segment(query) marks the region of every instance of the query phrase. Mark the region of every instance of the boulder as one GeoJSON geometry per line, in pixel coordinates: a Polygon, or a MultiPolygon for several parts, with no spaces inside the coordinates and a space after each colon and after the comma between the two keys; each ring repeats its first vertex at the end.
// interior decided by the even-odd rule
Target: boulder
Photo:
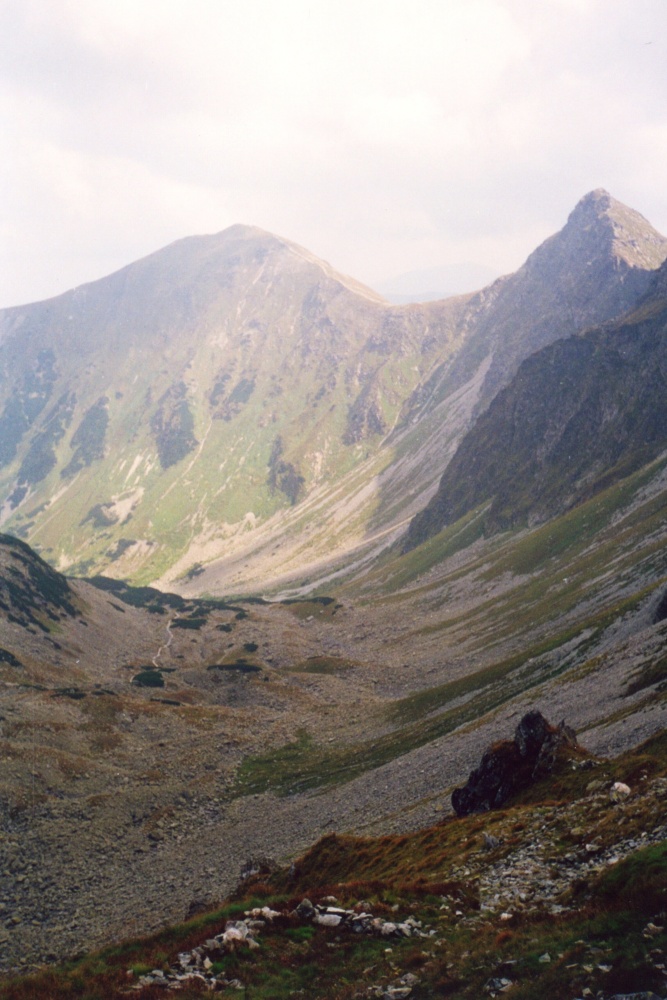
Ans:
{"type": "Polygon", "coordinates": [[[316,912],[315,908],[308,898],[304,898],[298,905],[296,908],[296,912],[299,917],[304,920],[308,920],[313,918],[316,912]]]}
{"type": "Polygon", "coordinates": [[[314,922],[323,926],[336,927],[342,922],[342,918],[339,914],[329,913],[325,913],[321,914],[317,914],[314,918],[314,922]]]}
{"type": "Polygon", "coordinates": [[[514,739],[519,755],[523,758],[533,758],[538,755],[551,728],[542,714],[535,710],[526,714],[521,720],[516,729],[514,739]]]}
{"type": "Polygon", "coordinates": [[[452,806],[457,815],[463,816],[500,807],[513,795],[553,771],[559,753],[563,747],[576,747],[576,733],[562,721],[558,727],[550,725],[539,711],[531,711],[522,718],[517,727],[513,739],[495,744],[484,753],[479,766],[471,773],[465,786],[454,791],[452,795],[452,806]]]}
{"type": "Polygon", "coordinates": [[[610,793],[610,797],[613,802],[618,803],[623,801],[630,796],[631,790],[629,786],[622,782],[618,781],[613,784],[610,793]]]}

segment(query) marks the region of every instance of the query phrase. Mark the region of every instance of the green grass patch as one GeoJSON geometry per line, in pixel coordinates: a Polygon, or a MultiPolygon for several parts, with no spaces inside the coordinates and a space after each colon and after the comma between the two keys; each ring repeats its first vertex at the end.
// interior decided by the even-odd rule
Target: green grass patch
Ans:
{"type": "Polygon", "coordinates": [[[530,574],[550,560],[557,559],[573,549],[581,549],[592,542],[609,524],[611,517],[628,504],[639,489],[650,481],[657,469],[650,465],[565,514],[530,532],[526,537],[514,544],[504,560],[498,560],[493,566],[493,575],[508,571],[518,574],[530,574]]]}
{"type": "Polygon", "coordinates": [[[285,606],[300,620],[308,620],[316,617],[320,620],[331,620],[342,606],[332,598],[324,596],[316,597],[304,599],[289,599],[279,602],[285,606]]]}
{"type": "Polygon", "coordinates": [[[451,556],[471,545],[483,535],[483,516],[486,506],[471,511],[452,525],[447,527],[408,553],[390,559],[388,566],[383,566],[378,575],[383,592],[392,592],[401,589],[451,556]]]}
{"type": "Polygon", "coordinates": [[[207,670],[212,670],[235,673],[246,674],[253,674],[260,673],[262,668],[260,666],[241,657],[230,661],[219,664],[212,664],[207,667],[207,670]]]}
{"type": "Polygon", "coordinates": [[[312,656],[290,668],[291,672],[300,672],[324,675],[340,675],[348,673],[355,666],[352,661],[340,657],[323,655],[321,656],[312,656]]]}
{"type": "Polygon", "coordinates": [[[639,911],[647,916],[651,916],[667,907],[667,841],[663,841],[632,853],[625,859],[602,873],[591,888],[593,896],[598,899],[607,907],[615,909],[626,908],[639,911]]]}

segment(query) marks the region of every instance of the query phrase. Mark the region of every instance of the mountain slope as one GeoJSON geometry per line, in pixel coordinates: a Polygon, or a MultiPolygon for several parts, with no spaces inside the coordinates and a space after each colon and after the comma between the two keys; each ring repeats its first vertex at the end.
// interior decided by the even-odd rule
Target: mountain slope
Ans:
{"type": "MultiPolygon", "coordinates": [[[[341,276],[301,248],[258,230],[237,226],[220,235],[182,241],[116,274],[45,303],[4,311],[0,316],[0,437],[5,521],[39,544],[62,568],[77,561],[79,570],[117,563],[120,572],[136,572],[147,562],[149,576],[160,575],[195,537],[214,530],[222,542],[277,510],[294,505],[310,489],[345,472],[359,461],[366,438],[377,440],[393,422],[398,409],[420,375],[409,361],[423,355],[423,316],[418,310],[390,310],[376,294],[341,276]]],[[[442,308],[430,324],[433,351],[447,347],[461,302],[442,308]]]]}
{"type": "Polygon", "coordinates": [[[433,1000],[445,996],[470,1000],[512,991],[523,1000],[594,995],[649,1000],[662,991],[667,934],[660,914],[667,885],[667,846],[663,816],[666,784],[665,733],[612,761],[595,758],[580,749],[568,759],[558,758],[556,773],[541,781],[529,796],[505,808],[463,819],[450,817],[438,824],[403,836],[360,837],[333,833],[322,838],[288,867],[279,868],[265,858],[248,865],[232,897],[198,916],[139,941],[134,930],[130,940],[57,968],[37,969],[28,980],[23,969],[0,988],[2,1000],[28,995],[68,1000],[83,982],[88,993],[108,998],[134,991],[176,989],[184,998],[199,997],[206,991],[243,990],[262,1000],[297,994],[329,1000],[352,1000],[360,996],[433,1000]]]}
{"type": "Polygon", "coordinates": [[[252,227],[235,226],[218,235],[184,239],[111,276],[48,301],[0,312],[0,522],[38,547],[59,569],[81,574],[101,573],[198,592],[246,592],[289,583],[309,586],[339,564],[356,563],[391,543],[434,492],[440,475],[472,417],[509,378],[523,358],[582,323],[603,321],[635,303],[667,249],[667,243],[638,215],[599,191],[582,200],[563,230],[535,252],[520,271],[477,294],[424,305],[392,306],[296,245],[252,227]]]}
{"type": "MultiPolygon", "coordinates": [[[[42,615],[43,629],[0,607],[2,713],[0,737],[4,763],[0,785],[0,817],[7,857],[0,879],[1,898],[11,901],[12,917],[0,931],[4,962],[40,961],[127,936],[128,927],[147,932],[229,892],[247,855],[292,858],[331,829],[358,834],[403,833],[434,822],[452,785],[462,783],[486,744],[532,706],[573,725],[593,752],[617,753],[655,732],[664,723],[667,476],[664,457],[545,526],[483,539],[454,527],[404,557],[393,554],[331,597],[269,603],[190,600],[112,581],[66,581],[67,592],[77,614],[42,615]]],[[[27,570],[44,564],[15,539],[0,539],[0,569],[11,578],[14,563],[34,606],[39,607],[46,590],[27,570]]]]}
{"type": "Polygon", "coordinates": [[[554,343],[523,362],[514,380],[496,398],[463,440],[428,507],[411,522],[405,547],[411,548],[480,505],[491,501],[483,519],[488,532],[520,524],[539,522],[564,511],[644,465],[667,448],[667,265],[660,267],[649,293],[631,315],[606,327],[554,343]]]}

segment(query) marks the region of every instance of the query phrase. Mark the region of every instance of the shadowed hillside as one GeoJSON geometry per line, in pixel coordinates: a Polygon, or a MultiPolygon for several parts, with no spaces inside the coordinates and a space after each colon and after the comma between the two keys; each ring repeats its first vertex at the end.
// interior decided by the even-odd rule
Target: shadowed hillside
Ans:
{"type": "Polygon", "coordinates": [[[483,516],[485,531],[492,532],[518,524],[537,523],[572,507],[635,471],[667,449],[667,267],[662,266],[648,295],[628,317],[604,328],[556,342],[525,361],[511,384],[502,391],[464,439],[443,476],[438,491],[425,510],[412,520],[405,547],[411,548],[480,505],[490,503],[483,516]]]}

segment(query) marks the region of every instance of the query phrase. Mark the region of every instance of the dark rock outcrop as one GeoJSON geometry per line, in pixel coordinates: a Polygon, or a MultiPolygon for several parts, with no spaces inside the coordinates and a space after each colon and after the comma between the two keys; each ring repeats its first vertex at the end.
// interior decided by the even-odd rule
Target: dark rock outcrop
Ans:
{"type": "Polygon", "coordinates": [[[471,773],[465,786],[454,791],[452,795],[452,807],[459,817],[500,807],[515,793],[526,788],[552,771],[561,748],[577,746],[575,732],[562,721],[558,727],[551,726],[539,711],[531,711],[523,717],[516,729],[514,739],[497,743],[485,752],[479,766],[471,773]]]}
{"type": "Polygon", "coordinates": [[[661,596],[652,618],[652,623],[657,624],[667,618],[667,588],[661,596]]]}

